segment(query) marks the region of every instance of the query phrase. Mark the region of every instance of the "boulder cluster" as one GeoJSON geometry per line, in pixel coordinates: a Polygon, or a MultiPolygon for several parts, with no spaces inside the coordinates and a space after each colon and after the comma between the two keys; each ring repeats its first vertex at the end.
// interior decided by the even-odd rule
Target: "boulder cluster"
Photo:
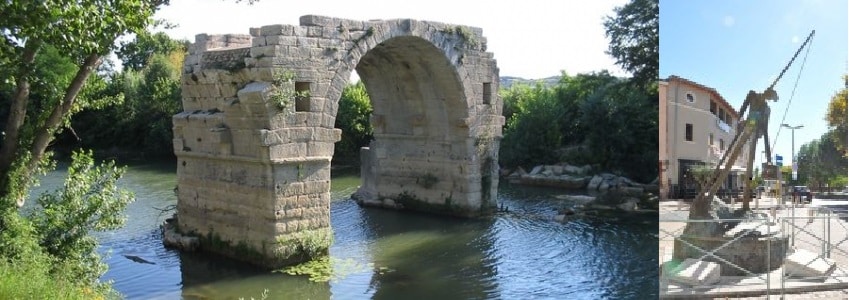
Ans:
{"type": "Polygon", "coordinates": [[[656,194],[657,184],[641,184],[626,177],[604,172],[595,174],[592,167],[588,165],[576,166],[565,163],[551,165],[536,165],[529,173],[520,167],[513,170],[503,170],[502,174],[510,183],[524,185],[551,187],[578,192],[576,194],[558,195],[554,197],[568,202],[567,207],[560,210],[555,219],[562,222],[567,220],[572,216],[580,217],[599,210],[650,211],[657,209],[657,198],[656,194]]]}
{"type": "Polygon", "coordinates": [[[535,167],[528,173],[523,168],[519,167],[514,170],[507,172],[506,178],[512,183],[525,185],[544,186],[574,190],[581,189],[585,189],[592,192],[599,191],[618,190],[630,195],[639,195],[643,193],[647,186],[633,181],[628,178],[609,173],[592,174],[592,169],[589,165],[581,166],[575,166],[564,163],[555,165],[539,165],[535,167]]]}

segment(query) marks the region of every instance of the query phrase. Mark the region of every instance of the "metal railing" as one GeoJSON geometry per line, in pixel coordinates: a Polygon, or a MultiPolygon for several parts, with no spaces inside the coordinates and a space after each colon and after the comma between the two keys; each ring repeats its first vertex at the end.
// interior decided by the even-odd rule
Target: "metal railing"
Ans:
{"type": "Polygon", "coordinates": [[[659,228],[660,280],[661,298],[728,297],[784,295],[788,292],[793,293],[821,290],[846,289],[847,275],[847,224],[839,217],[845,217],[825,208],[797,208],[790,205],[782,209],[774,208],[762,213],[757,213],[755,218],[708,220],[686,220],[686,214],[678,218],[664,218],[661,213],[659,228]],[[699,260],[719,263],[721,268],[731,268],[744,276],[721,276],[718,283],[704,286],[680,284],[671,279],[674,264],[681,261],[673,259],[674,247],[690,248],[685,251],[697,251],[697,255],[685,255],[699,260]],[[741,241],[755,230],[775,233],[776,238],[786,237],[789,241],[784,256],[777,259],[772,258],[773,242],[766,241],[766,253],[761,253],[765,256],[766,270],[757,271],[743,266],[729,258],[728,251],[737,251],[729,246],[741,241]],[[825,276],[802,276],[791,274],[785,269],[784,260],[791,253],[800,249],[815,253],[820,257],[834,262],[834,269],[825,276]],[[684,229],[688,226],[705,226],[694,223],[719,223],[721,222],[736,222],[747,225],[735,235],[727,237],[706,247],[693,242],[693,237],[684,234],[684,229]]]}

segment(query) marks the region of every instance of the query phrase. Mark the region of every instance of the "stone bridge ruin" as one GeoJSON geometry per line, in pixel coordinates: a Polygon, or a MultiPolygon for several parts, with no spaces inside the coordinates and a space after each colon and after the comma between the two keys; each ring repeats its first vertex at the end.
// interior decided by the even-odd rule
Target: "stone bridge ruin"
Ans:
{"type": "Polygon", "coordinates": [[[308,15],[300,18],[300,26],[272,25],[250,29],[250,35],[198,35],[186,58],[182,79],[183,111],[173,117],[174,151],[178,161],[177,211],[178,229],[184,234],[198,236],[203,249],[271,268],[294,263],[327,251],[333,237],[330,228],[330,170],[335,142],[340,141],[341,130],[334,128],[339,98],[354,69],[364,82],[373,106],[374,141],[361,151],[363,184],[355,196],[360,204],[470,217],[488,214],[496,208],[497,156],[503,120],[498,89],[498,69],[479,28],[405,19],[358,21],[308,15]]]}

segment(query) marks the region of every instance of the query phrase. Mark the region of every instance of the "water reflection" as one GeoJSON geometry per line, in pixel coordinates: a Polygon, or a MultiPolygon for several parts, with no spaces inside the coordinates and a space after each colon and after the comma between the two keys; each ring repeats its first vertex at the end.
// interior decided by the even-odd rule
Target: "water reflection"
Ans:
{"type": "Polygon", "coordinates": [[[330,250],[334,270],[346,270],[342,276],[327,283],[311,283],[306,276],[293,276],[259,270],[221,257],[197,253],[185,254],[162,248],[157,227],[168,216],[155,209],[175,204],[173,165],[132,167],[122,183],[135,190],[138,200],[128,208],[129,219],[126,228],[101,235],[101,252],[112,252],[107,262],[111,268],[102,278],[114,281],[114,287],[129,299],[259,299],[264,290],[268,290],[268,299],[399,299],[518,299],[541,298],[576,299],[644,299],[657,297],[657,214],[614,214],[599,218],[583,218],[564,224],[552,221],[556,211],[563,203],[553,198],[560,191],[502,185],[499,190],[499,202],[509,208],[509,212],[481,220],[470,220],[360,207],[347,198],[360,182],[355,176],[335,176],[332,187],[331,220],[335,240],[330,250]],[[139,263],[129,257],[139,257],[151,263],[139,263]]]}
{"type": "Polygon", "coordinates": [[[429,299],[448,299],[452,298],[471,299],[493,298],[498,289],[493,275],[496,273],[494,260],[487,254],[492,252],[493,239],[484,233],[492,226],[494,220],[468,220],[409,213],[405,213],[376,209],[365,209],[367,230],[373,232],[376,237],[369,249],[375,269],[370,285],[375,299],[396,299],[400,298],[429,299]],[[409,291],[416,291],[413,296],[409,291]]]}
{"type": "Polygon", "coordinates": [[[288,276],[277,273],[271,273],[246,266],[242,263],[230,260],[214,255],[189,253],[181,255],[182,293],[183,299],[236,299],[241,298],[248,299],[253,298],[260,299],[263,292],[267,292],[269,299],[330,299],[330,288],[328,283],[315,283],[302,276],[288,276]]]}

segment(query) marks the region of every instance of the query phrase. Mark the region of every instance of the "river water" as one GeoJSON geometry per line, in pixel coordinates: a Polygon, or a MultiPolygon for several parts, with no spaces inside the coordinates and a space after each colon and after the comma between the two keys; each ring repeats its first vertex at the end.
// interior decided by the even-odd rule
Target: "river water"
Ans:
{"type": "MultiPolygon", "coordinates": [[[[515,186],[505,183],[500,184],[498,199],[510,211],[482,220],[467,220],[429,215],[360,207],[348,197],[360,183],[356,175],[335,174],[332,183],[331,221],[335,239],[330,251],[330,261],[336,275],[330,282],[312,283],[307,276],[295,276],[259,270],[220,257],[198,253],[182,253],[162,247],[158,225],[171,215],[158,210],[175,204],[175,163],[131,165],[120,183],[135,192],[136,200],[128,208],[126,226],[118,230],[98,234],[109,269],[101,279],[113,281],[113,287],[129,299],[260,299],[265,292],[268,299],[644,299],[657,299],[657,214],[614,214],[601,218],[583,218],[564,223],[553,222],[556,208],[566,204],[551,197],[563,191],[515,186]]],[[[61,186],[63,169],[46,175],[37,192],[61,186]]]]}

